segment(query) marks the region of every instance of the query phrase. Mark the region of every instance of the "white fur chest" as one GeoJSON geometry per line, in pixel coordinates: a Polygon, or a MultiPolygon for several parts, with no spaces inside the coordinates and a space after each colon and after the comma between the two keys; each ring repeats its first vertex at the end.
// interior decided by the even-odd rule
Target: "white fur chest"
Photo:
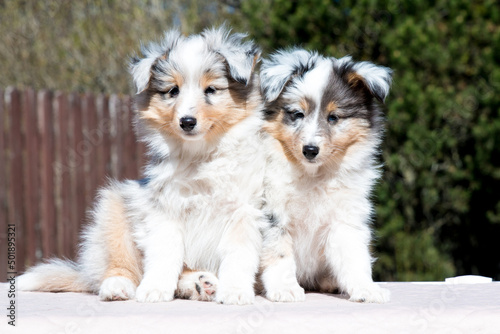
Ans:
{"type": "Polygon", "coordinates": [[[291,235],[293,242],[294,257],[297,265],[297,274],[299,281],[311,287],[317,285],[317,279],[330,270],[325,261],[324,251],[331,231],[342,225],[353,225],[358,229],[368,231],[368,224],[371,208],[368,198],[371,185],[371,178],[367,178],[367,175],[376,174],[373,170],[368,170],[359,175],[355,173],[339,175],[330,178],[309,176],[299,173],[284,157],[276,152],[270,161],[266,176],[266,194],[267,210],[278,217],[283,228],[291,235]]]}
{"type": "Polygon", "coordinates": [[[150,180],[145,193],[152,203],[140,209],[165,217],[165,224],[175,224],[180,227],[183,238],[185,256],[184,260],[188,267],[216,272],[220,264],[220,240],[237,219],[238,215],[251,214],[255,215],[254,228],[257,232],[262,198],[265,161],[257,133],[260,119],[250,119],[232,128],[215,147],[195,156],[171,156],[169,160],[150,167],[148,173],[150,180]]]}

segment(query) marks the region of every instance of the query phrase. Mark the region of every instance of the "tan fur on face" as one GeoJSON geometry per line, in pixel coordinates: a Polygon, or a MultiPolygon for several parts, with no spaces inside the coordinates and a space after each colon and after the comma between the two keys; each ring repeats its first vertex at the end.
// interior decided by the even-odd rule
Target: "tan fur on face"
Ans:
{"type": "Polygon", "coordinates": [[[299,100],[299,105],[302,111],[303,110],[306,114],[310,111],[311,107],[310,102],[307,98],[303,98],[299,100]]]}
{"type": "MultiPolygon", "coordinates": [[[[215,80],[219,77],[216,71],[211,70],[207,70],[201,78],[200,83],[200,87],[206,87],[204,88],[211,86],[215,80]]],[[[215,87],[218,88],[222,88],[220,87],[215,87]]]]}
{"type": "MultiPolygon", "coordinates": [[[[323,139],[320,145],[320,154],[317,161],[322,162],[320,169],[326,171],[332,169],[336,169],[344,157],[350,150],[355,149],[355,144],[368,140],[370,130],[368,121],[360,118],[350,118],[346,119],[340,119],[337,124],[331,125],[332,129],[329,136],[323,134],[323,139]],[[340,122],[348,122],[347,126],[340,130],[340,122]]],[[[300,137],[300,133],[293,133],[292,129],[282,122],[285,112],[281,112],[279,116],[265,125],[264,129],[280,142],[283,152],[289,161],[300,168],[304,168],[302,163],[305,159],[302,153],[303,146],[308,144],[301,141],[300,137]]],[[[335,108],[335,103],[331,102],[325,110],[331,110],[335,108]]],[[[323,112],[325,118],[331,112],[323,112]]]]}
{"type": "Polygon", "coordinates": [[[284,112],[281,112],[273,121],[267,122],[264,126],[264,130],[276,139],[281,144],[281,148],[284,154],[288,160],[292,163],[296,165],[300,164],[299,160],[296,158],[295,154],[294,141],[295,143],[294,135],[291,131],[283,122],[284,112]]]}
{"type": "Polygon", "coordinates": [[[331,101],[332,102],[329,102],[325,109],[327,110],[325,110],[326,112],[326,116],[327,116],[337,110],[338,107],[337,106],[335,102],[331,101]]]}
{"type": "Polygon", "coordinates": [[[201,121],[205,120],[210,121],[211,126],[206,136],[207,140],[210,141],[216,140],[219,136],[227,132],[233,126],[249,116],[251,111],[258,107],[259,100],[255,95],[250,97],[248,100],[236,91],[230,85],[228,89],[216,93],[223,95],[223,102],[219,105],[206,106],[201,113],[201,121]]]}
{"type": "Polygon", "coordinates": [[[174,137],[181,140],[177,129],[173,129],[173,125],[174,121],[175,111],[173,107],[165,102],[159,93],[154,93],[152,94],[148,94],[140,101],[145,104],[140,106],[139,113],[139,118],[149,126],[158,130],[166,134],[170,137],[174,137]]]}
{"type": "MultiPolygon", "coordinates": [[[[226,87],[221,87],[214,82],[220,82],[220,77],[218,77],[216,72],[207,71],[201,78],[197,88],[196,100],[194,104],[195,111],[193,116],[197,118],[197,132],[206,134],[203,139],[210,142],[215,140],[225,133],[233,126],[249,116],[252,111],[256,108],[260,102],[260,98],[255,90],[250,85],[242,88],[241,84],[231,83],[226,87]],[[204,91],[211,86],[216,88],[215,96],[211,97],[212,104],[206,102],[204,91]],[[245,90],[251,93],[246,94],[245,90]]],[[[168,136],[175,139],[182,140],[183,131],[180,127],[177,112],[177,108],[181,101],[180,101],[183,88],[181,80],[176,79],[177,85],[181,91],[177,99],[173,99],[156,92],[148,92],[140,99],[138,99],[139,114],[139,118],[151,127],[156,129],[168,136]]]]}
{"type": "Polygon", "coordinates": [[[142,277],[142,272],[141,255],[134,243],[131,233],[131,229],[126,214],[121,196],[115,194],[114,198],[110,198],[108,203],[109,207],[107,212],[108,216],[104,232],[107,241],[108,259],[108,265],[103,280],[110,277],[119,276],[130,279],[135,285],[139,284],[142,277]]]}
{"type": "Polygon", "coordinates": [[[340,164],[345,155],[349,154],[349,152],[355,148],[357,144],[365,142],[368,138],[370,131],[368,121],[357,118],[351,118],[340,121],[349,122],[348,126],[344,131],[337,133],[333,133],[329,140],[325,142],[323,149],[326,150],[326,157],[325,165],[334,167],[340,164]]]}

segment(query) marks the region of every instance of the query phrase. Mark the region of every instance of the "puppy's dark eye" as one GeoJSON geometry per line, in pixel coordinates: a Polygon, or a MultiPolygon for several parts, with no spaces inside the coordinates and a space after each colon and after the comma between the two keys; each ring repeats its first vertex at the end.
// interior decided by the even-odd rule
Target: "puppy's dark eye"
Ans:
{"type": "Polygon", "coordinates": [[[300,111],[296,110],[290,110],[292,111],[287,111],[287,113],[292,121],[296,121],[298,119],[303,119],[305,114],[300,111]]]}
{"type": "Polygon", "coordinates": [[[333,114],[330,114],[327,119],[329,123],[334,124],[338,121],[339,118],[337,118],[339,117],[333,114]]]}
{"type": "Polygon", "coordinates": [[[171,88],[167,93],[169,96],[173,98],[177,96],[180,92],[179,87],[177,86],[175,86],[171,88]]]}
{"type": "Polygon", "coordinates": [[[210,86],[206,88],[204,93],[207,95],[210,95],[215,93],[216,92],[216,88],[214,86],[210,86]]]}

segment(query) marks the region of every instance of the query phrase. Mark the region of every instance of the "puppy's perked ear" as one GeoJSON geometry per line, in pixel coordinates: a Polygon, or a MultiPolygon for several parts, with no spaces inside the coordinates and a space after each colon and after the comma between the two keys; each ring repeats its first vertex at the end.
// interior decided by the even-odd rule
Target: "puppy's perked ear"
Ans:
{"type": "Polygon", "coordinates": [[[313,68],[318,57],[317,53],[299,49],[293,49],[289,51],[282,50],[270,56],[270,59],[265,59],[261,68],[261,88],[266,102],[271,102],[276,100],[279,96],[288,82],[296,76],[300,76],[312,68],[313,68]]]}
{"type": "Polygon", "coordinates": [[[169,53],[182,38],[183,38],[178,30],[165,31],[163,38],[160,43],[152,42],[146,45],[141,45],[141,49],[142,57],[133,56],[131,59],[129,67],[138,94],[145,90],[148,86],[151,78],[151,68],[159,58],[167,59],[169,53]]]}
{"type": "Polygon", "coordinates": [[[332,58],[334,63],[347,82],[352,87],[357,87],[362,86],[366,87],[373,97],[383,103],[389,92],[392,80],[392,75],[393,71],[389,68],[383,66],[379,66],[367,61],[359,62],[353,62],[351,56],[347,56],[339,59],[332,58]]]}
{"type": "Polygon", "coordinates": [[[207,29],[202,32],[202,35],[211,49],[222,56],[225,60],[229,68],[229,73],[234,80],[240,83],[247,85],[253,72],[255,66],[260,59],[261,49],[252,41],[243,41],[247,36],[246,34],[238,33],[230,34],[230,30],[223,26],[217,28],[207,29]]]}

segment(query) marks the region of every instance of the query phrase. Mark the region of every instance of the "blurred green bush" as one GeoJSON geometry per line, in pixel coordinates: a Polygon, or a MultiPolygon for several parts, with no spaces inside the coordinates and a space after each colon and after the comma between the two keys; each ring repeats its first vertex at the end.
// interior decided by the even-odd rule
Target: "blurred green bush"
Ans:
{"type": "Polygon", "coordinates": [[[240,18],[237,22],[268,50],[295,44],[337,57],[349,54],[357,60],[369,60],[395,69],[392,92],[387,100],[387,131],[383,149],[384,175],[374,194],[377,205],[375,224],[377,230],[376,251],[379,258],[374,268],[376,278],[382,280],[441,280],[454,274],[480,274],[500,279],[500,184],[500,7],[497,1],[432,1],[362,0],[358,1],[288,0],[264,1],[241,1],[240,18]]]}

